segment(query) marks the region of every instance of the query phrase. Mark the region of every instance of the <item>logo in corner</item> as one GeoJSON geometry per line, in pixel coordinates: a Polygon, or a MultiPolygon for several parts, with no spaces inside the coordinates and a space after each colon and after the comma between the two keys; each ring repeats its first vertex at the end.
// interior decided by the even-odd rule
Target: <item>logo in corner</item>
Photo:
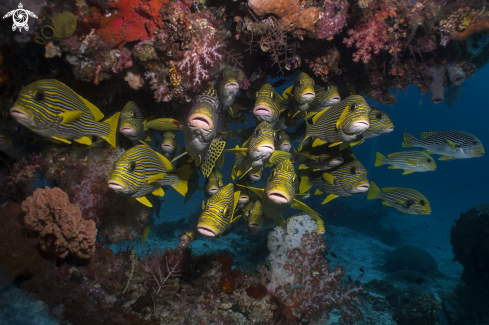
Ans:
{"type": "Polygon", "coordinates": [[[28,10],[23,9],[23,5],[19,2],[18,9],[12,10],[3,16],[3,19],[7,18],[11,16],[12,16],[13,20],[12,30],[15,31],[18,27],[19,31],[23,31],[22,30],[23,27],[27,32],[29,30],[28,21],[28,17],[30,16],[37,19],[39,17],[32,12],[28,10]]]}

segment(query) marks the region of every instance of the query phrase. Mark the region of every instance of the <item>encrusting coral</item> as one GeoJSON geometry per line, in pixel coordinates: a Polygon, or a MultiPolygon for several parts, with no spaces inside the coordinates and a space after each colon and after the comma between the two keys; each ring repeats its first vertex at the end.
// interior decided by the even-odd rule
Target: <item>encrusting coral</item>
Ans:
{"type": "Polygon", "coordinates": [[[97,230],[93,221],[83,219],[78,205],[70,204],[68,195],[58,188],[51,189],[47,187],[43,189],[36,189],[32,196],[28,197],[22,204],[22,209],[26,212],[25,221],[27,227],[39,234],[39,245],[41,250],[46,252],[55,254],[58,258],[66,258],[68,254],[83,259],[89,258],[95,253],[95,245],[97,230]]]}

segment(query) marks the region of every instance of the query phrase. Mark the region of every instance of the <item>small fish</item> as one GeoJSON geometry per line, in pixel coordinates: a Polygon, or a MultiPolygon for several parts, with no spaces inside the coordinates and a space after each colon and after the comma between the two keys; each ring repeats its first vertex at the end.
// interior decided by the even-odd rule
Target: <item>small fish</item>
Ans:
{"type": "Polygon", "coordinates": [[[358,275],[358,279],[362,279],[364,277],[365,273],[364,269],[362,268],[360,268],[359,271],[361,272],[359,276],[358,275]]]}
{"type": "Polygon", "coordinates": [[[255,118],[256,125],[264,121],[268,122],[272,129],[276,129],[276,126],[279,120],[279,117],[283,110],[281,106],[283,99],[279,94],[275,92],[274,88],[268,83],[265,83],[256,94],[256,99],[255,104],[253,110],[253,114],[255,118]]]}
{"type": "Polygon", "coordinates": [[[254,235],[258,233],[262,228],[265,221],[262,204],[260,200],[255,200],[252,205],[249,214],[248,223],[247,221],[248,230],[250,233],[254,235]]]}
{"type": "Polygon", "coordinates": [[[223,175],[221,173],[215,166],[213,170],[211,173],[208,178],[205,179],[204,189],[204,193],[207,199],[211,197],[221,189],[224,185],[223,175]]]}
{"type": "Polygon", "coordinates": [[[386,157],[381,154],[377,151],[375,165],[377,167],[386,164],[390,164],[389,169],[404,169],[403,175],[408,174],[415,172],[423,172],[432,171],[436,170],[436,164],[432,157],[425,153],[421,151],[403,151],[390,154],[386,157]]]}
{"type": "Polygon", "coordinates": [[[321,204],[325,204],[334,199],[340,196],[351,196],[355,194],[366,192],[369,188],[366,168],[356,159],[354,159],[326,172],[312,172],[309,170],[302,170],[300,187],[300,193],[306,193],[313,185],[319,189],[313,194],[318,195],[324,193],[330,193],[321,204]]]}
{"type": "Polygon", "coordinates": [[[310,267],[311,274],[312,272],[313,276],[317,276],[321,274],[320,273],[316,268],[312,267],[311,269],[310,267]]]}
{"type": "Polygon", "coordinates": [[[325,171],[337,167],[343,163],[344,161],[341,148],[338,146],[330,147],[329,145],[325,144],[314,147],[312,145],[312,141],[310,141],[304,144],[303,144],[299,151],[294,150],[293,159],[294,162],[299,162],[300,164],[299,169],[303,169],[310,168],[314,170],[320,170],[325,171]]]}
{"type": "Polygon", "coordinates": [[[292,147],[289,136],[286,132],[282,130],[283,131],[277,131],[275,137],[275,146],[276,150],[282,150],[280,151],[290,152],[290,151],[292,147]]]}
{"type": "Polygon", "coordinates": [[[166,131],[162,133],[162,141],[160,146],[163,154],[167,159],[171,161],[174,157],[179,148],[178,147],[176,137],[176,132],[174,131],[166,131]]]}
{"type": "Polygon", "coordinates": [[[372,107],[369,116],[369,120],[370,126],[361,136],[363,140],[364,140],[385,134],[392,132],[394,130],[394,126],[392,121],[386,113],[376,108],[372,107]]]}
{"type": "Polygon", "coordinates": [[[92,145],[91,136],[99,136],[109,143],[112,147],[116,147],[116,137],[119,112],[102,122],[104,115],[96,106],[77,94],[70,88],[64,84],[54,79],[44,79],[32,83],[26,86],[20,91],[18,99],[10,110],[10,115],[20,124],[34,132],[55,142],[61,142],[71,144],[71,140],[87,145],[92,145]]]}
{"type": "Polygon", "coordinates": [[[262,198],[263,212],[266,217],[275,221],[290,207],[314,213],[316,212],[303,203],[295,199],[294,199],[296,192],[295,193],[296,184],[298,181],[293,165],[289,159],[285,159],[279,163],[272,172],[264,189],[248,187],[250,189],[262,198]]]}
{"type": "Polygon", "coordinates": [[[143,233],[141,239],[142,237],[142,243],[144,249],[145,245],[146,239],[148,235],[151,228],[151,225],[145,225],[143,229],[143,233]]]}
{"type": "Polygon", "coordinates": [[[237,80],[237,76],[235,71],[228,67],[226,67],[221,71],[217,87],[217,91],[219,99],[221,103],[222,107],[231,107],[239,93],[239,85],[237,80]]]}
{"type": "Polygon", "coordinates": [[[312,112],[319,112],[328,108],[337,103],[341,101],[341,98],[338,91],[338,87],[331,83],[330,83],[324,88],[319,86],[315,86],[314,90],[316,95],[311,105],[310,110],[312,112]]]}
{"type": "Polygon", "coordinates": [[[276,151],[274,146],[275,138],[275,132],[267,121],[259,123],[249,140],[246,141],[241,148],[237,146],[233,149],[226,149],[225,152],[234,152],[236,155],[235,163],[231,177],[235,180],[236,176],[241,178],[249,172],[256,172],[265,165],[265,163],[275,164],[284,159],[290,158],[292,154],[281,151],[276,151]]]}
{"type": "Polygon", "coordinates": [[[199,218],[197,226],[198,232],[207,237],[219,237],[224,233],[231,223],[239,219],[240,218],[233,218],[240,193],[239,191],[234,192],[234,184],[230,183],[222,188],[205,203],[203,203],[203,210],[199,218]]]}
{"type": "Polygon", "coordinates": [[[305,111],[308,110],[316,95],[315,91],[315,87],[314,80],[310,76],[303,72],[301,72],[297,78],[293,86],[284,91],[283,96],[285,99],[290,101],[293,110],[305,111]]]}
{"type": "Polygon", "coordinates": [[[151,139],[149,135],[150,134],[149,130],[146,126],[147,121],[146,117],[144,113],[135,102],[129,101],[124,107],[120,113],[119,122],[119,132],[132,141],[137,142],[141,140],[150,141],[151,139]]]}
{"type": "Polygon", "coordinates": [[[387,206],[391,206],[404,213],[418,215],[427,215],[431,214],[431,209],[429,201],[420,193],[414,189],[406,188],[400,188],[392,187],[380,189],[374,182],[370,182],[370,187],[368,192],[367,199],[375,199],[379,198],[384,200],[382,203],[387,206]]]}
{"type": "Polygon", "coordinates": [[[240,194],[236,208],[241,210],[242,209],[247,205],[250,200],[250,194],[247,188],[241,187],[238,184],[237,188],[240,192],[240,194]]]}
{"type": "Polygon", "coordinates": [[[320,112],[315,115],[310,122],[306,122],[306,132],[304,140],[310,137],[316,137],[313,143],[313,147],[326,143],[332,146],[358,141],[358,137],[370,127],[369,118],[370,108],[363,97],[357,95],[353,95],[332,106],[328,109],[320,112]]]}
{"type": "Polygon", "coordinates": [[[185,165],[172,174],[174,167],[168,159],[151,148],[147,145],[138,145],[126,151],[114,164],[114,168],[108,183],[109,188],[121,195],[132,198],[149,207],[153,206],[145,196],[150,193],[159,196],[164,196],[164,192],[161,186],[166,185],[171,186],[184,197],[188,189],[188,182],[190,171],[190,165],[185,165]]]}
{"type": "Polygon", "coordinates": [[[257,170],[253,170],[249,172],[246,176],[246,180],[248,184],[252,185],[257,182],[260,181],[263,173],[263,167],[262,167],[257,170]]]}
{"type": "Polygon", "coordinates": [[[403,138],[402,147],[421,147],[426,149],[428,154],[434,154],[443,155],[438,159],[441,160],[464,159],[484,156],[485,152],[484,148],[480,140],[471,134],[461,131],[436,131],[432,132],[420,132],[421,139],[417,139],[407,133],[403,133],[403,138]]]}
{"type": "Polygon", "coordinates": [[[221,114],[219,98],[215,89],[211,87],[198,95],[194,100],[194,104],[187,117],[185,123],[173,119],[165,118],[156,119],[147,123],[147,127],[162,131],[181,130],[185,133],[185,145],[186,153],[182,154],[178,158],[186,154],[190,155],[196,166],[202,165],[202,171],[205,178],[209,177],[216,162],[221,169],[224,164],[224,156],[223,152],[226,142],[222,140],[228,135],[225,132],[225,123],[221,114]]]}
{"type": "Polygon", "coordinates": [[[337,258],[337,255],[335,253],[331,252],[329,252],[330,254],[333,258],[337,258]]]}
{"type": "Polygon", "coordinates": [[[195,240],[197,233],[195,230],[191,230],[182,234],[182,235],[180,238],[180,243],[179,248],[181,249],[188,245],[195,240]]]}

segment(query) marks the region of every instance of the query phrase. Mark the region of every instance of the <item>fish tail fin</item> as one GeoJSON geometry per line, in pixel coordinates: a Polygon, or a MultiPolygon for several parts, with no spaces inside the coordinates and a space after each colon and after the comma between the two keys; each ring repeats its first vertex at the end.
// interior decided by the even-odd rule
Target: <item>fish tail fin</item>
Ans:
{"type": "Polygon", "coordinates": [[[416,145],[415,141],[417,140],[415,137],[407,133],[403,133],[403,138],[402,147],[412,147],[416,145]]]}
{"type": "Polygon", "coordinates": [[[175,171],[175,176],[176,174],[178,178],[178,182],[171,186],[184,197],[188,190],[188,182],[190,177],[191,171],[191,169],[190,164],[185,164],[185,165],[181,167],[175,171]]]}
{"type": "Polygon", "coordinates": [[[111,146],[115,148],[116,146],[116,138],[118,126],[120,112],[118,112],[102,122],[109,124],[109,131],[107,136],[102,136],[102,138],[108,142],[111,146]]]}
{"type": "Polygon", "coordinates": [[[379,152],[377,152],[376,155],[375,167],[376,167],[380,166],[384,164],[383,159],[386,157],[384,156],[379,152]]]}
{"type": "Polygon", "coordinates": [[[367,199],[374,199],[378,198],[378,192],[381,192],[380,188],[372,181],[370,183],[369,191],[368,189],[367,199]]]}
{"type": "Polygon", "coordinates": [[[304,171],[301,175],[301,179],[299,187],[299,193],[306,193],[312,186],[309,182],[309,173],[308,173],[304,171]]]}

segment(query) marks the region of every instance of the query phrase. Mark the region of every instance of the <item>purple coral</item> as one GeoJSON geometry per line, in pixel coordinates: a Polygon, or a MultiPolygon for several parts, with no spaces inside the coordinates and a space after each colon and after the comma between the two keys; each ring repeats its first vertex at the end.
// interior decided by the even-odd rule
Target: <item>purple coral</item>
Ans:
{"type": "Polygon", "coordinates": [[[343,0],[336,2],[325,2],[324,6],[324,10],[322,18],[318,22],[318,32],[316,37],[321,39],[333,37],[337,33],[346,25],[345,11],[344,9],[347,2],[343,0]]]}

